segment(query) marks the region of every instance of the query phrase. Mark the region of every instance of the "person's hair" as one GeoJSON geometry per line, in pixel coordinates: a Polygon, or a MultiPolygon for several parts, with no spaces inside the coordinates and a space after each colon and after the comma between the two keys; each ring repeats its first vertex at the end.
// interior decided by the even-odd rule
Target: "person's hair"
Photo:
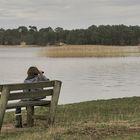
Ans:
{"type": "Polygon", "coordinates": [[[28,76],[32,76],[40,74],[39,73],[39,71],[37,67],[33,66],[31,66],[28,70],[27,72],[28,76]]]}

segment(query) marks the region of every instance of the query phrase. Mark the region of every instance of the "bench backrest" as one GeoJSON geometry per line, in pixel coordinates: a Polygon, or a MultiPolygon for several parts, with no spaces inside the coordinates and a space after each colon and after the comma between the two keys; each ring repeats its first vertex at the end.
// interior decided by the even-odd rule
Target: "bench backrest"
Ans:
{"type": "Polygon", "coordinates": [[[49,82],[45,82],[31,83],[27,83],[13,84],[1,85],[0,92],[1,90],[1,93],[4,88],[8,88],[6,89],[9,90],[9,95],[8,100],[17,100],[19,99],[34,98],[47,96],[51,96],[53,94],[54,82],[55,81],[51,81],[49,82]]]}
{"type": "MultiPolygon", "coordinates": [[[[52,119],[53,119],[55,113],[55,110],[57,105],[60,92],[61,86],[61,81],[55,80],[53,81],[40,82],[34,83],[26,83],[8,84],[0,85],[0,93],[1,91],[0,100],[0,129],[1,129],[4,116],[8,101],[13,100],[23,99],[32,98],[38,98],[42,97],[51,96],[50,103],[50,116],[52,116],[53,116],[52,119]]],[[[12,106],[10,107],[9,105],[9,108],[12,108],[12,106]]],[[[51,117],[50,117],[50,121],[51,121],[51,117]]],[[[18,107],[18,104],[17,105],[18,107]]]]}

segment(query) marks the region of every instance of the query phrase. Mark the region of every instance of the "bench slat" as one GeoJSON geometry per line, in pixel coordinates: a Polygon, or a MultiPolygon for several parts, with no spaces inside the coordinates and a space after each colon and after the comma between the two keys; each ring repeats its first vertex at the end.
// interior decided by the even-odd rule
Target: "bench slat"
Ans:
{"type": "Polygon", "coordinates": [[[49,108],[50,104],[51,101],[44,100],[40,100],[38,101],[21,101],[13,103],[8,103],[7,107],[6,108],[6,109],[10,109],[15,108],[18,106],[20,107],[33,106],[48,106],[49,108]]]}
{"type": "Polygon", "coordinates": [[[12,84],[8,84],[4,85],[7,86],[11,91],[18,90],[31,89],[42,88],[49,87],[53,87],[54,85],[54,81],[49,81],[45,82],[47,81],[43,82],[31,83],[22,83],[12,84]]]}
{"type": "Polygon", "coordinates": [[[33,92],[23,92],[11,93],[9,96],[8,100],[15,100],[19,99],[32,98],[42,97],[47,96],[51,96],[53,93],[53,89],[49,89],[47,90],[41,90],[33,92]]]}

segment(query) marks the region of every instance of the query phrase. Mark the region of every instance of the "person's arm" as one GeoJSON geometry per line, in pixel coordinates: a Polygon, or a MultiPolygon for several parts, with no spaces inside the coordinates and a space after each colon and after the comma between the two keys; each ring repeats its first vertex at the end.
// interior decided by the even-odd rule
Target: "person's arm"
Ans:
{"type": "Polygon", "coordinates": [[[39,81],[49,81],[49,78],[48,78],[44,75],[43,74],[41,71],[38,75],[39,81]]]}

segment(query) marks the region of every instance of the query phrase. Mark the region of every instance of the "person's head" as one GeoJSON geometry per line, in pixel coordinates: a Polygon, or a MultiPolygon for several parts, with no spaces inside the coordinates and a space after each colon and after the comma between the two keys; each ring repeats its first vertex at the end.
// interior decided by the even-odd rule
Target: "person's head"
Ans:
{"type": "Polygon", "coordinates": [[[29,67],[29,68],[27,72],[28,76],[34,76],[39,74],[40,72],[37,67],[33,66],[29,67]]]}

